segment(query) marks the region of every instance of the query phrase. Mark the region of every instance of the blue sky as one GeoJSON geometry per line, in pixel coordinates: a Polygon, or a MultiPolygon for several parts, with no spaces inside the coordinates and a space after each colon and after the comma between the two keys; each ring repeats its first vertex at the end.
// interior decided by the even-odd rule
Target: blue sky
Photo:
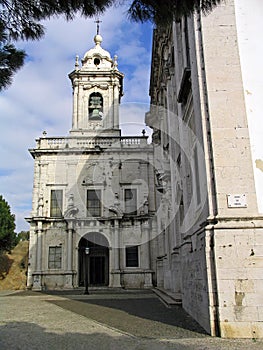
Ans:
{"type": "MultiPolygon", "coordinates": [[[[16,216],[16,231],[28,229],[29,226],[23,218],[30,215],[31,206],[34,162],[27,148],[33,148],[37,137],[41,136],[43,131],[47,131],[48,136],[66,136],[71,127],[72,99],[71,85],[68,75],[74,68],[76,53],[82,58],[86,52],[95,45],[93,40],[96,30],[95,18],[88,19],[78,18],[67,23],[62,17],[43,22],[46,28],[46,36],[39,41],[19,43],[19,47],[24,49],[28,55],[25,66],[16,74],[12,86],[0,94],[0,112],[1,118],[0,141],[0,192],[9,203],[12,211],[16,216]]],[[[140,134],[144,126],[144,114],[149,108],[149,86],[152,32],[152,25],[133,23],[127,20],[124,8],[111,8],[101,17],[100,32],[103,38],[102,47],[111,53],[112,57],[117,53],[119,70],[125,74],[124,83],[124,97],[122,98],[121,119],[124,134],[140,134]]]]}

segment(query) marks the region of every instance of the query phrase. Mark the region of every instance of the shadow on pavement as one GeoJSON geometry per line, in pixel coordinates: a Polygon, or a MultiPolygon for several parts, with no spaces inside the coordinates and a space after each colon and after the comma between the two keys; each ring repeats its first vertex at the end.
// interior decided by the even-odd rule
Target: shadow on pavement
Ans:
{"type": "Polygon", "coordinates": [[[72,292],[49,292],[45,294],[63,296],[63,300],[54,299],[49,301],[63,308],[109,326],[133,335],[146,338],[194,338],[207,336],[207,334],[201,326],[179,306],[172,308],[167,308],[156,296],[152,291],[135,291],[126,292],[120,291],[119,293],[96,291],[84,297],[83,292],[79,292],[79,298],[76,294],[72,299],[72,292]]]}
{"type": "Polygon", "coordinates": [[[190,348],[181,345],[156,343],[142,342],[139,339],[131,338],[125,335],[116,335],[112,336],[105,333],[95,332],[93,333],[87,330],[88,334],[69,332],[61,333],[61,331],[57,332],[50,332],[37,324],[24,322],[11,322],[0,326],[0,349],[3,350],[17,349],[22,350],[66,350],[71,349],[110,350],[149,350],[172,349],[188,350],[190,348]]]}

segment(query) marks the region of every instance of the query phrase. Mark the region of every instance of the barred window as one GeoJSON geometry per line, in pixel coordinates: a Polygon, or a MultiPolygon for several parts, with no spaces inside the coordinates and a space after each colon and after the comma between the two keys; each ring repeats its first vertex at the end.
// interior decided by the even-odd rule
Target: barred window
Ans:
{"type": "Polygon", "coordinates": [[[93,217],[97,217],[101,216],[101,190],[97,190],[96,189],[92,190],[88,190],[87,193],[87,206],[88,216],[93,217]]]}
{"type": "Polygon", "coordinates": [[[54,246],[56,247],[49,247],[48,267],[50,269],[61,269],[62,253],[62,247],[58,246],[54,246]]]}
{"type": "Polygon", "coordinates": [[[61,217],[62,215],[63,196],[63,190],[51,190],[51,199],[50,212],[50,216],[53,217],[61,217]]]}
{"type": "Polygon", "coordinates": [[[135,189],[125,189],[124,197],[125,201],[125,213],[127,214],[136,215],[137,213],[137,190],[135,189]]]}
{"type": "Polygon", "coordinates": [[[138,250],[138,246],[129,246],[125,248],[126,252],[126,267],[138,267],[139,265],[139,259],[138,250]]]}

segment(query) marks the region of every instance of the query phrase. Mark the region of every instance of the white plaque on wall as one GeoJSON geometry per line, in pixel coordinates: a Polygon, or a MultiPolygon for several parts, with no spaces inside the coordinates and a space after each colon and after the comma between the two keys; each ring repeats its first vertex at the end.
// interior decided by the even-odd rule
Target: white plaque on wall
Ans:
{"type": "Polygon", "coordinates": [[[245,208],[247,207],[247,203],[246,196],[245,194],[228,194],[227,197],[227,202],[228,208],[245,208]]]}

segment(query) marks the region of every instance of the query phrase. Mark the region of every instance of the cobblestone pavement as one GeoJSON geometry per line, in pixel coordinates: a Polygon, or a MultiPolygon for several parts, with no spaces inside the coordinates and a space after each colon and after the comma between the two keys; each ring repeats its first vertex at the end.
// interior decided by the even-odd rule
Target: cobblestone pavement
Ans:
{"type": "Polygon", "coordinates": [[[195,321],[180,308],[168,308],[161,303],[155,294],[151,292],[135,291],[102,292],[94,291],[89,295],[84,295],[80,292],[57,293],[17,292],[7,292],[0,292],[0,350],[14,349],[29,350],[33,349],[44,350],[60,349],[125,350],[160,350],[164,349],[201,350],[226,350],[242,349],[258,350],[263,348],[263,340],[237,339],[231,340],[209,337],[195,321]]]}

